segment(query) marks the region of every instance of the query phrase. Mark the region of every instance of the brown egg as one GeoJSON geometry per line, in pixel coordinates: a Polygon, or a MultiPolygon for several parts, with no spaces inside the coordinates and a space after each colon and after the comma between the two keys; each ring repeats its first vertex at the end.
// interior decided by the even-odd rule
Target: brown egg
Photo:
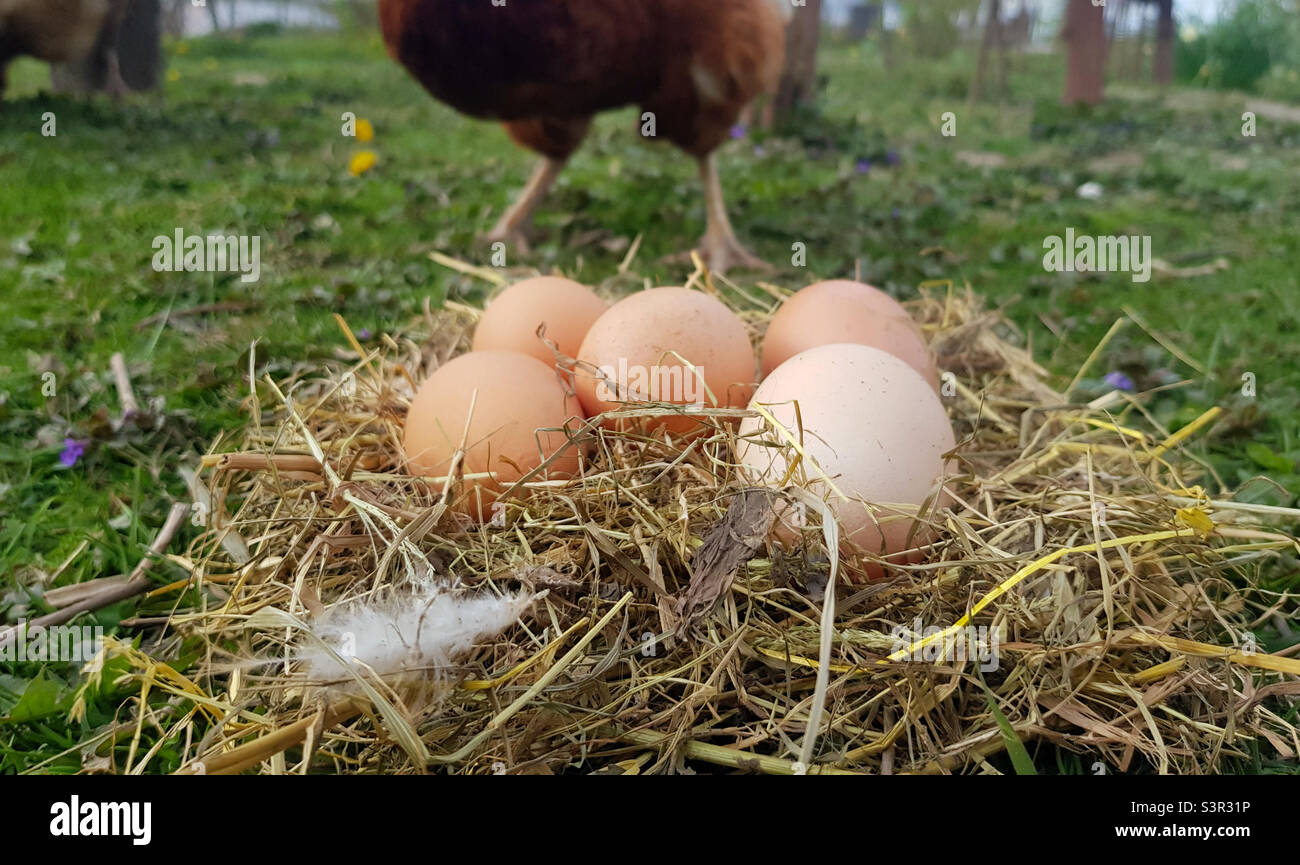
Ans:
{"type": "MultiPolygon", "coordinates": [[[[510,352],[488,351],[465,354],[440,367],[421,387],[410,406],[403,437],[409,472],[414,476],[445,477],[451,469],[452,459],[464,436],[466,448],[463,470],[466,475],[491,472],[492,476],[467,481],[455,508],[482,521],[490,519],[499,493],[561,449],[567,439],[562,431],[536,432],[562,428],[568,420],[582,417],[578,399],[567,392],[555,370],[527,355],[510,352]]],[[[546,477],[554,479],[574,476],[580,464],[577,450],[570,445],[547,468],[546,477]]]]}
{"type": "Polygon", "coordinates": [[[765,377],[787,360],[806,349],[834,343],[855,343],[875,347],[902,359],[915,369],[937,390],[939,382],[936,366],[921,331],[899,303],[880,290],[862,283],[841,280],[822,282],[806,287],[785,301],[774,317],[767,332],[762,351],[762,372],[765,377]]]}
{"type": "Polygon", "coordinates": [[[549,366],[555,366],[555,355],[537,334],[539,326],[545,325],[545,338],[555,343],[560,352],[570,357],[575,357],[590,327],[608,308],[608,304],[587,287],[568,279],[544,276],[515,283],[492,300],[478,323],[473,342],[473,351],[513,351],[532,356],[549,366]]]}
{"type": "MultiPolygon", "coordinates": [[[[816,466],[801,461],[795,470],[808,481],[806,488],[825,500],[839,523],[845,555],[863,551],[899,562],[912,558],[911,549],[928,541],[926,526],[917,525],[922,506],[937,495],[940,509],[949,499],[938,487],[946,469],[944,455],[955,447],[954,434],[940,397],[907,363],[879,349],[855,344],[832,344],[804,351],[780,366],[760,385],[751,405],[764,407],[797,440],[802,429],[802,446],[816,466]]],[[[760,419],[745,419],[740,426],[737,459],[746,482],[774,487],[786,482],[792,450],[782,449],[787,439],[760,419]]],[[[780,509],[777,536],[789,540],[812,514],[780,509]]],[[[880,565],[872,560],[861,568],[874,577],[883,574],[880,565]]]]}
{"type": "MultiPolygon", "coordinates": [[[[600,370],[600,374],[581,367],[577,373],[577,392],[589,416],[621,408],[624,402],[650,401],[700,407],[744,407],[752,393],[755,379],[755,358],[744,323],[719,300],[700,292],[678,287],[663,287],[637,293],[615,304],[593,325],[580,350],[578,359],[600,370]]],[[[676,414],[652,421],[648,426],[685,434],[699,428],[698,420],[676,414]]]]}

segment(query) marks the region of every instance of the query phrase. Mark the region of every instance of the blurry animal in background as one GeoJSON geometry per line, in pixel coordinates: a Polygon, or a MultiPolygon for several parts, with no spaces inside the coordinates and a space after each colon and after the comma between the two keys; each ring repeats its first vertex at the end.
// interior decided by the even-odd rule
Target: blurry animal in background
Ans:
{"type": "MultiPolygon", "coordinates": [[[[740,120],[744,126],[752,125],[756,120],[763,129],[772,129],[775,124],[775,111],[780,81],[778,80],[775,85],[765,91],[753,102],[743,110],[740,120]],[[758,114],[761,106],[761,115],[758,114]]],[[[794,6],[791,0],[768,0],[769,4],[776,10],[784,27],[788,28],[794,16],[794,6]]]]}
{"type": "Polygon", "coordinates": [[[63,63],[81,60],[90,54],[102,37],[107,45],[108,78],[105,89],[118,99],[129,90],[121,77],[116,49],[117,35],[130,0],[0,0],[0,95],[5,90],[7,66],[15,57],[26,55],[51,63],[63,63]]]}
{"type": "Polygon", "coordinates": [[[503,122],[513,140],[543,157],[519,199],[507,211],[486,239],[507,241],[526,254],[525,230],[535,209],[588,132],[593,114],[629,104],[643,110],[643,125],[697,159],[706,199],[707,229],[699,249],[715,271],[734,266],[765,267],[737,240],[726,210],[714,152],[728,137],[746,105],[778,83],[784,59],[784,23],[779,0],[515,0],[504,3],[468,3],[463,0],[379,0],[381,27],[389,51],[434,97],[469,116],[503,122]]]}

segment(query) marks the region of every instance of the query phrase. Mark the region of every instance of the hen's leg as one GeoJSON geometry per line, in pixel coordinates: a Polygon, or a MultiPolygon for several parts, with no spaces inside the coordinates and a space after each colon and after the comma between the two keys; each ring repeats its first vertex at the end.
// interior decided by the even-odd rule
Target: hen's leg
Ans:
{"type": "Polygon", "coordinates": [[[106,76],[104,90],[111,96],[114,101],[119,102],[130,92],[130,88],[125,82],[121,74],[118,50],[113,46],[106,54],[106,76]]]}
{"type": "Polygon", "coordinates": [[[564,160],[543,157],[523,191],[515,202],[502,216],[495,227],[483,238],[487,243],[506,242],[518,255],[527,256],[530,251],[526,231],[530,224],[533,213],[557,179],[565,164],[564,160]]]}
{"type": "Polygon", "coordinates": [[[533,213],[553,185],[570,157],[580,145],[590,128],[591,117],[569,117],[565,118],[536,118],[508,123],[505,128],[515,142],[542,155],[542,159],[519,198],[503,215],[497,225],[484,239],[489,242],[507,242],[518,255],[525,256],[530,252],[526,232],[530,224],[533,213]]]}
{"type": "Polygon", "coordinates": [[[106,73],[104,89],[118,103],[131,90],[122,77],[118,47],[119,39],[129,0],[117,0],[110,5],[103,32],[103,38],[105,42],[105,56],[106,73]]]}
{"type": "Polygon", "coordinates": [[[771,270],[771,266],[750,253],[737,239],[728,216],[714,154],[699,159],[700,175],[704,188],[706,200],[707,225],[706,232],[700,243],[700,254],[712,271],[723,272],[732,267],[760,270],[771,270]]]}

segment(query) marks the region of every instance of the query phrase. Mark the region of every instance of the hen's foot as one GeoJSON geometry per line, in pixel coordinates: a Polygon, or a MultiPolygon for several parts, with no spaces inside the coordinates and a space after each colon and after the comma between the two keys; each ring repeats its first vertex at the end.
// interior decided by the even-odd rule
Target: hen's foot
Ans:
{"type": "Polygon", "coordinates": [[[487,246],[492,246],[498,243],[505,244],[507,252],[521,258],[525,258],[531,255],[531,244],[526,233],[523,229],[498,226],[478,239],[481,244],[487,246]]]}
{"type": "Polygon", "coordinates": [[[751,253],[734,237],[711,236],[706,234],[699,244],[698,250],[702,259],[712,272],[723,274],[732,269],[740,269],[764,272],[770,272],[775,269],[769,264],[751,253]]]}
{"type": "Polygon", "coordinates": [[[108,94],[115,103],[121,103],[126,95],[132,92],[124,80],[121,73],[119,61],[116,51],[112,51],[108,56],[106,77],[103,88],[104,92],[108,94]]]}

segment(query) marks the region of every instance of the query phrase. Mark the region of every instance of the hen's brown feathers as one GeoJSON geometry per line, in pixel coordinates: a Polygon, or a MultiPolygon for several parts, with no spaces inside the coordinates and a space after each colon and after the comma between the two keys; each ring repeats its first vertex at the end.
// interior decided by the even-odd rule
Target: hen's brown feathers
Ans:
{"type": "Polygon", "coordinates": [[[4,91],[6,66],[14,57],[28,55],[53,63],[79,60],[92,50],[111,8],[111,0],[0,0],[0,94],[4,91]]]}
{"type": "Polygon", "coordinates": [[[508,122],[518,142],[553,157],[564,158],[576,147],[586,127],[568,121],[632,103],[655,113],[657,132],[692,154],[708,154],[723,141],[745,105],[774,85],[783,63],[784,37],[781,16],[771,0],[513,0],[500,7],[484,0],[380,0],[381,27],[389,50],[436,98],[469,115],[508,122]]]}

